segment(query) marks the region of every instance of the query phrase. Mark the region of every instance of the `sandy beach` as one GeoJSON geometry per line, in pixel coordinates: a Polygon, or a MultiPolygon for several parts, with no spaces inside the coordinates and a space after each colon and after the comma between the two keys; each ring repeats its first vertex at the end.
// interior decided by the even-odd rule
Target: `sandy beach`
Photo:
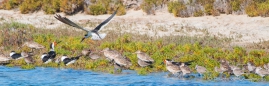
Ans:
{"type": "MultiPolygon", "coordinates": [[[[175,35],[198,36],[202,36],[208,33],[208,34],[220,37],[226,37],[233,38],[233,44],[238,45],[245,45],[249,43],[264,41],[269,40],[269,18],[257,17],[249,17],[246,15],[229,15],[223,14],[219,16],[215,16],[193,17],[185,18],[175,17],[170,13],[164,10],[160,10],[156,12],[156,15],[147,15],[141,10],[128,10],[126,15],[120,16],[116,16],[111,23],[119,23],[121,27],[128,27],[128,29],[121,29],[122,33],[126,32],[135,33],[139,32],[141,34],[147,34],[151,36],[164,36],[175,35]],[[149,25],[153,26],[155,28],[148,28],[149,25]]],[[[18,11],[14,10],[0,10],[0,23],[11,21],[15,21],[19,22],[33,25],[40,28],[56,28],[63,24],[55,19],[53,15],[47,15],[41,11],[29,14],[22,14],[18,11]]],[[[62,13],[57,13],[66,17],[75,22],[82,24],[86,22],[101,22],[111,15],[109,14],[96,16],[88,15],[84,13],[80,13],[73,15],[69,16],[62,13]]],[[[107,26],[105,30],[114,30],[114,28],[107,26]]],[[[90,29],[95,27],[90,27],[86,25],[85,27],[90,29]]]]}

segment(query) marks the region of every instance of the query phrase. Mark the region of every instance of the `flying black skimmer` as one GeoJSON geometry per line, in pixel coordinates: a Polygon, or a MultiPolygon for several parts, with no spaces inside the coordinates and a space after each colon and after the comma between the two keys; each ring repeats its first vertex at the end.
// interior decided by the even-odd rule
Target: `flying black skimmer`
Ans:
{"type": "Polygon", "coordinates": [[[82,51],[82,55],[87,57],[91,57],[90,58],[95,60],[96,59],[100,58],[100,56],[94,53],[89,49],[83,49],[82,51]]]}
{"type": "Polygon", "coordinates": [[[61,61],[64,62],[64,63],[66,66],[70,64],[74,63],[83,55],[81,55],[74,57],[69,58],[65,55],[64,55],[61,57],[61,61]]]}
{"type": "Polygon", "coordinates": [[[22,58],[24,57],[20,54],[22,53],[16,53],[15,51],[11,51],[10,56],[11,58],[17,60],[22,58]]]}
{"type": "Polygon", "coordinates": [[[69,18],[63,17],[61,16],[56,14],[55,18],[60,21],[64,23],[73,27],[74,27],[78,28],[87,32],[87,34],[84,34],[86,35],[82,38],[81,42],[86,38],[92,37],[91,38],[91,39],[96,40],[100,40],[104,38],[105,38],[106,34],[99,34],[98,31],[99,31],[105,27],[113,18],[116,14],[118,9],[118,7],[115,12],[107,19],[100,24],[92,30],[88,30],[80,26],[68,19],[69,18]]]}
{"type": "Polygon", "coordinates": [[[33,49],[41,49],[46,48],[44,46],[33,41],[27,41],[29,42],[24,42],[24,43],[20,48],[24,46],[26,46],[32,49],[32,53],[33,51],[33,49]]]}
{"type": "Polygon", "coordinates": [[[269,71],[266,70],[261,68],[262,67],[258,67],[255,69],[255,73],[262,77],[267,76],[265,75],[269,75],[269,71]]]}
{"type": "Polygon", "coordinates": [[[247,68],[249,72],[255,72],[256,67],[252,64],[249,62],[247,64],[247,68]]]}
{"type": "Polygon", "coordinates": [[[201,75],[206,72],[207,72],[207,69],[206,68],[202,66],[196,65],[195,67],[196,71],[200,74],[198,75],[201,75]]]}
{"type": "Polygon", "coordinates": [[[103,52],[105,57],[107,57],[109,61],[111,61],[118,57],[122,56],[121,55],[118,51],[109,49],[110,48],[106,48],[100,52],[103,52]]]}

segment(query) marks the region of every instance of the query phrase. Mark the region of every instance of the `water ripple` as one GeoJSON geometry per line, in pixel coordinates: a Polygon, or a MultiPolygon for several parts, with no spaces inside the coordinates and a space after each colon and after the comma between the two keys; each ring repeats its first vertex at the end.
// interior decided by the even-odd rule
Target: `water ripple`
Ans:
{"type": "Polygon", "coordinates": [[[211,85],[216,86],[242,86],[240,85],[249,86],[253,86],[253,85],[257,86],[258,85],[265,86],[269,83],[263,82],[252,82],[245,80],[235,80],[225,81],[221,80],[207,81],[202,80],[202,78],[197,78],[188,80],[176,78],[174,77],[167,77],[168,72],[152,73],[146,76],[142,76],[138,75],[135,71],[129,70],[124,70],[122,74],[115,74],[101,73],[84,70],[63,69],[61,68],[52,68],[36,67],[35,69],[31,70],[26,70],[22,69],[19,67],[15,67],[9,68],[11,67],[0,66],[0,80],[1,86],[4,85],[4,86],[9,85],[13,86],[24,85],[79,85],[84,85],[109,86],[113,85],[118,86],[139,86],[143,85],[150,86],[179,86],[177,85],[184,86],[207,86],[211,85]]]}

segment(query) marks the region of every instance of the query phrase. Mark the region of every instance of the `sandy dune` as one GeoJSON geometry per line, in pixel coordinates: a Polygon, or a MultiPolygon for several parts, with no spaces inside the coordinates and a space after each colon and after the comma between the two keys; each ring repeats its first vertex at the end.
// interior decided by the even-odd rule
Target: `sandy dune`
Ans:
{"type": "MultiPolygon", "coordinates": [[[[157,11],[155,15],[147,15],[140,10],[136,11],[132,10],[128,10],[126,15],[120,16],[116,16],[112,22],[118,22],[123,27],[128,27],[128,29],[122,29],[122,32],[130,32],[134,33],[139,32],[143,34],[149,33],[150,36],[178,35],[201,36],[208,32],[212,35],[223,37],[229,37],[234,38],[233,43],[237,45],[243,45],[249,43],[258,42],[261,40],[269,40],[269,18],[257,17],[249,17],[246,15],[222,15],[215,17],[212,16],[196,17],[183,18],[173,17],[173,15],[163,10],[161,11],[157,11]],[[148,26],[152,26],[154,28],[149,28],[148,26]],[[193,29],[187,29],[191,27],[193,29]]],[[[11,21],[16,21],[31,24],[37,27],[44,28],[55,28],[64,24],[54,19],[53,15],[46,15],[42,12],[38,12],[30,14],[21,14],[17,11],[0,10],[0,22],[11,21]]],[[[85,23],[85,21],[100,22],[107,18],[110,14],[104,15],[94,16],[81,13],[75,15],[69,16],[64,15],[63,13],[59,13],[59,14],[67,17],[76,22],[85,23]]],[[[109,27],[105,27],[104,31],[105,30],[113,30],[114,28],[109,27]]]]}

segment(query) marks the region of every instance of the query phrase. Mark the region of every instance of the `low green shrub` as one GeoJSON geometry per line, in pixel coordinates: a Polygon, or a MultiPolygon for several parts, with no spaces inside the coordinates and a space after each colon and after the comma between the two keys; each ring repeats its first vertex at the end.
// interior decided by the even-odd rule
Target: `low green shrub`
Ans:
{"type": "Polygon", "coordinates": [[[41,7],[41,5],[42,1],[38,0],[24,0],[20,6],[19,8],[21,13],[23,14],[30,13],[36,11],[38,11],[41,7]]]}
{"type": "Polygon", "coordinates": [[[25,0],[5,0],[0,3],[0,6],[1,4],[0,9],[4,9],[9,10],[15,8],[16,8],[25,0]]]}
{"type": "Polygon", "coordinates": [[[162,3],[166,2],[162,0],[145,0],[141,3],[140,8],[142,8],[142,10],[148,14],[155,14],[155,10],[156,10],[158,6],[162,5],[162,3]]]}
{"type": "Polygon", "coordinates": [[[259,3],[257,9],[259,13],[260,16],[264,17],[268,17],[269,15],[269,1],[265,1],[267,2],[259,3]]]}
{"type": "Polygon", "coordinates": [[[207,15],[212,15],[214,10],[213,5],[214,4],[209,4],[211,3],[207,4],[204,6],[206,16],[207,15]]]}
{"type": "Polygon", "coordinates": [[[254,3],[252,3],[246,7],[245,11],[248,16],[252,17],[259,16],[259,14],[257,10],[257,5],[254,3]]]}
{"type": "Polygon", "coordinates": [[[106,8],[101,4],[93,4],[95,5],[91,5],[89,6],[89,10],[90,10],[88,14],[95,15],[99,15],[107,13],[106,12],[106,8]]]}
{"type": "Polygon", "coordinates": [[[230,3],[232,7],[233,12],[234,11],[237,11],[241,9],[240,7],[240,3],[242,3],[238,0],[232,0],[230,3]]]}
{"type": "Polygon", "coordinates": [[[168,5],[168,10],[171,14],[172,12],[174,16],[177,17],[181,17],[182,15],[181,16],[181,11],[186,9],[186,7],[182,2],[174,1],[175,2],[170,2],[166,5],[168,5]]]}
{"type": "Polygon", "coordinates": [[[42,3],[43,3],[42,6],[42,10],[47,14],[53,14],[60,11],[60,0],[43,0],[42,3]]]}
{"type": "Polygon", "coordinates": [[[83,8],[84,0],[60,0],[60,11],[65,13],[66,14],[70,15],[78,12],[82,10],[83,10],[83,8]]]}

